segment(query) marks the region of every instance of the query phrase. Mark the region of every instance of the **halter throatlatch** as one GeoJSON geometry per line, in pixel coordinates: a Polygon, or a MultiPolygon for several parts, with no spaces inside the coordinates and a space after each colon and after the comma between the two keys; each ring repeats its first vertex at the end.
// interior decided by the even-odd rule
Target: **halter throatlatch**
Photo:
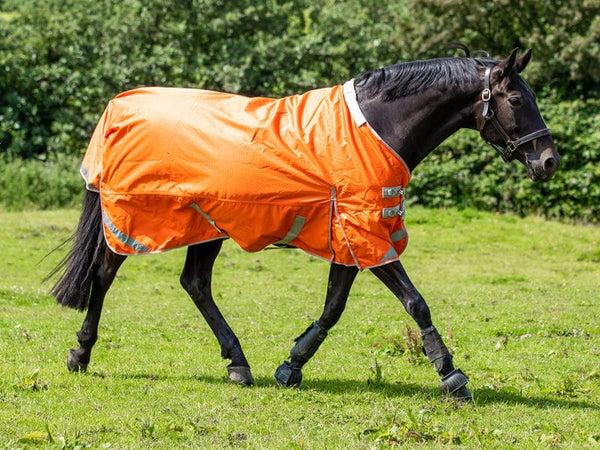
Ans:
{"type": "Polygon", "coordinates": [[[483,138],[483,131],[488,123],[492,124],[496,130],[505,140],[505,149],[487,140],[485,141],[492,146],[505,162],[510,162],[513,158],[513,153],[522,145],[544,136],[551,135],[550,128],[544,128],[514,140],[507,133],[497,119],[495,114],[490,105],[492,98],[492,93],[490,85],[491,67],[487,67],[484,76],[484,88],[481,95],[481,98],[484,104],[483,113],[484,123],[480,132],[483,138]]]}

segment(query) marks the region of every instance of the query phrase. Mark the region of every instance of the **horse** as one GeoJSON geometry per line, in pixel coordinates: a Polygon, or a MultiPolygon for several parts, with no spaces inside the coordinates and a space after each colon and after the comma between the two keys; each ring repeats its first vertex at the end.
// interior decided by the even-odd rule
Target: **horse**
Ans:
{"type": "Polygon", "coordinates": [[[344,310],[351,287],[359,270],[369,269],[397,298],[419,327],[423,351],[440,378],[440,391],[447,397],[471,401],[467,375],[453,365],[453,358],[432,321],[428,305],[406,273],[399,256],[406,244],[404,190],[416,166],[450,135],[463,128],[477,130],[482,138],[494,147],[505,162],[520,161],[532,182],[548,181],[558,169],[560,157],[537,106],[535,94],[519,75],[531,60],[531,48],[521,55],[517,48],[506,59],[449,57],[400,63],[360,74],[343,85],[282,99],[250,98],[200,90],[127,92],[110,103],[92,138],[81,171],[88,184],[78,225],[71,239],[71,249],[49,276],[60,275],[51,292],[58,304],[88,312],[77,335],[79,347],[68,352],[67,366],[70,371],[86,371],[95,342],[104,299],[123,261],[130,255],[188,246],[180,281],[217,338],[223,358],[231,361],[226,370],[231,381],[248,386],[255,382],[239,340],[219,310],[211,291],[212,267],[225,238],[232,238],[247,251],[256,251],[271,245],[300,248],[331,262],[323,314],[296,339],[287,359],[276,369],[275,380],[280,386],[300,387],[303,367],[313,356],[344,310]],[[172,153],[196,144],[199,139],[201,147],[217,142],[218,152],[240,164],[219,169],[211,156],[200,156],[197,163],[177,163],[172,153]],[[243,195],[234,208],[227,208],[235,194],[218,193],[232,186],[251,194],[267,185],[263,209],[243,195]],[[223,188],[191,198],[185,189],[196,182],[211,185],[215,179],[226,179],[223,188]],[[166,210],[182,212],[181,218],[172,220],[153,208],[161,202],[170,202],[166,210]],[[141,184],[166,185],[160,195],[138,193],[141,184]],[[266,162],[288,153],[284,164],[290,167],[267,171],[266,162]],[[286,185],[295,177],[311,185],[308,195],[286,185]],[[308,159],[324,172],[318,180],[317,169],[307,169],[308,175],[297,166],[308,159]],[[122,102],[158,97],[149,107],[122,102]],[[286,139],[291,135],[303,142],[285,151],[286,139]],[[146,157],[147,147],[157,143],[160,156],[146,157]],[[190,180],[178,181],[173,173],[193,171],[190,180]],[[235,126],[230,132],[218,124],[217,115],[235,126]],[[176,226],[188,228],[194,237],[185,240],[176,226]],[[312,146],[323,153],[306,156],[299,153],[312,146]],[[147,107],[160,111],[157,119],[147,119],[147,107]],[[129,223],[138,216],[143,223],[138,229],[129,223]],[[232,216],[244,215],[244,224],[235,224],[232,216]],[[283,222],[283,231],[269,226],[273,222],[283,222]],[[188,117],[201,123],[181,125],[188,117]],[[179,118],[172,118],[179,108],[186,110],[179,118]],[[232,142],[229,135],[239,135],[241,142],[232,142]],[[121,113],[121,125],[110,122],[121,113]],[[251,150],[250,142],[260,144],[260,150],[251,150]],[[105,167],[110,158],[117,160],[113,166],[105,167]],[[357,194],[344,199],[347,190],[357,194]],[[218,130],[207,137],[209,127],[218,130]],[[164,199],[173,191],[176,199],[164,199]],[[126,160],[142,146],[143,151],[126,160]],[[170,125],[151,132],[165,122],[170,125]],[[151,168],[137,175],[142,166],[151,168]],[[250,116],[256,109],[259,119],[250,116]],[[249,138],[241,129],[249,128],[249,138]],[[191,125],[200,129],[190,132],[191,125]]]}

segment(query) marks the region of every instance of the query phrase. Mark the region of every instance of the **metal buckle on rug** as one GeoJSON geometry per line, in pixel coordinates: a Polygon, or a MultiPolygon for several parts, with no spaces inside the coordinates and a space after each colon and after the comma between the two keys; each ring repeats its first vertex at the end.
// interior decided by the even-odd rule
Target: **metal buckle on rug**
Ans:
{"type": "Polygon", "coordinates": [[[387,208],[383,208],[382,213],[382,218],[390,218],[399,217],[397,216],[403,217],[405,214],[405,206],[403,201],[401,205],[397,205],[394,207],[387,208]]]}
{"type": "Polygon", "coordinates": [[[404,190],[402,185],[398,186],[392,187],[384,187],[382,188],[382,192],[383,198],[391,198],[398,197],[404,194],[404,190]]]}

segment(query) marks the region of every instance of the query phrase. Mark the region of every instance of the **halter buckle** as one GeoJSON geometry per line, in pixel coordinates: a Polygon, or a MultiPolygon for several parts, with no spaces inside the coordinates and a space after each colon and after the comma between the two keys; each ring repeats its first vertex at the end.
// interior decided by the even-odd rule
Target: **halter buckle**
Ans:
{"type": "Polygon", "coordinates": [[[487,102],[488,102],[491,100],[492,94],[490,89],[488,88],[484,88],[486,89],[483,89],[481,96],[482,101],[487,102]]]}
{"type": "Polygon", "coordinates": [[[512,160],[512,156],[515,151],[517,150],[518,146],[513,141],[509,141],[511,142],[508,142],[504,150],[501,154],[502,159],[507,163],[508,163],[512,160]]]}

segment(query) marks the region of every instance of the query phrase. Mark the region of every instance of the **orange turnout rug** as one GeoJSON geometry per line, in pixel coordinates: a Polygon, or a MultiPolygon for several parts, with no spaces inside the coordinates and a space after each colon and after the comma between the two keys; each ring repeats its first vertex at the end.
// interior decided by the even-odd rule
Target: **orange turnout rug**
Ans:
{"type": "Polygon", "coordinates": [[[281,99],[253,98],[196,89],[146,88],[125,92],[110,102],[96,128],[84,158],[81,170],[89,189],[100,193],[106,242],[113,251],[125,255],[157,252],[216,239],[231,238],[247,251],[258,251],[272,244],[288,244],[330,261],[363,269],[394,261],[405,248],[407,239],[404,223],[404,188],[411,177],[403,161],[386,146],[366,122],[357,104],[352,82],[281,99]]]}

